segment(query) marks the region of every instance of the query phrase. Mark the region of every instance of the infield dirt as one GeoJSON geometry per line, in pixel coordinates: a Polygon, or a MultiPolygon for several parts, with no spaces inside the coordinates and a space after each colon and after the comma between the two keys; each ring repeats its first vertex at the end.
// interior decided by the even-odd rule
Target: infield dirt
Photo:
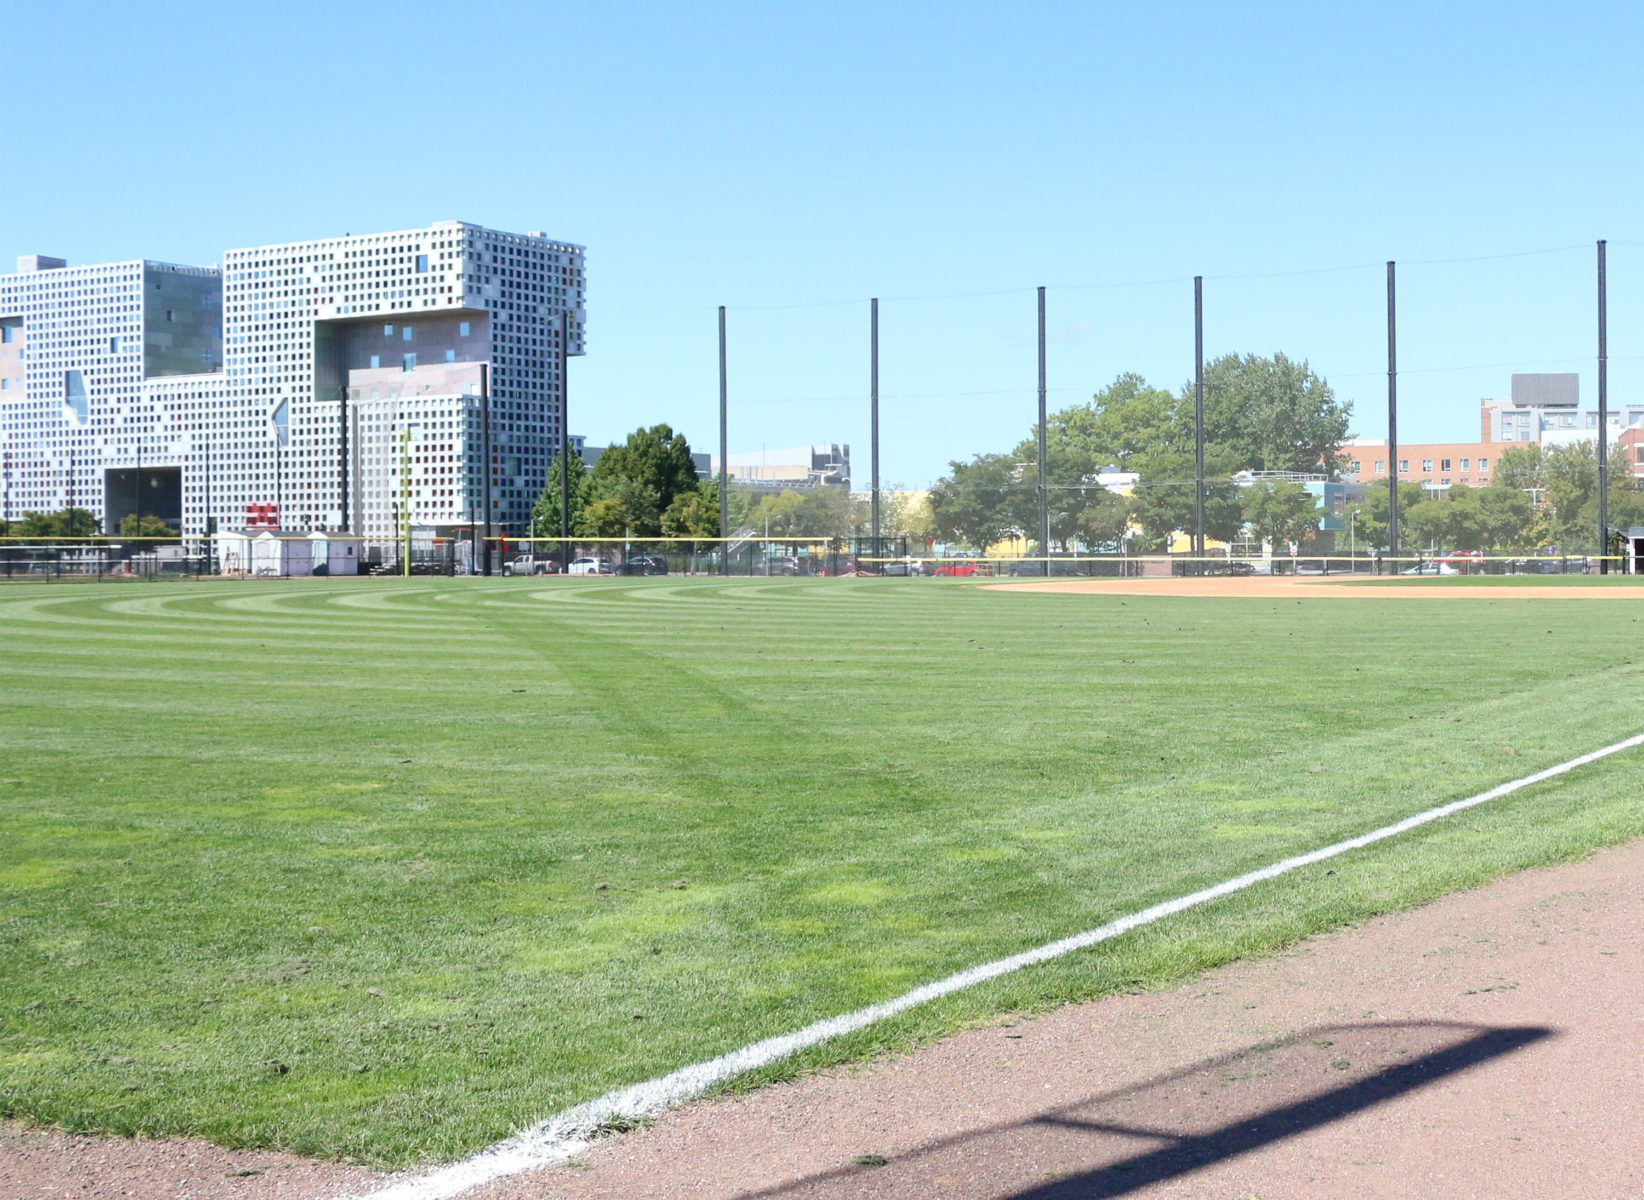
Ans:
{"type": "Polygon", "coordinates": [[[1265,598],[1286,597],[1373,599],[1396,598],[1491,600],[1531,599],[1586,600],[1644,599],[1644,586],[1593,584],[1480,586],[1461,579],[1402,583],[1370,577],[1350,578],[1319,576],[1163,578],[1099,578],[1012,582],[981,585],[996,590],[1148,596],[1265,598]]]}

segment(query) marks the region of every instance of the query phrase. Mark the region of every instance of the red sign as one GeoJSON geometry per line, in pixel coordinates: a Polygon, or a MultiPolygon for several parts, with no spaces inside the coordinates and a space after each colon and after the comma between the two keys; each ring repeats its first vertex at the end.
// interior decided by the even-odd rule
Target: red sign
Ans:
{"type": "Polygon", "coordinates": [[[272,503],[253,503],[245,506],[245,529],[276,530],[280,528],[279,505],[272,503]]]}

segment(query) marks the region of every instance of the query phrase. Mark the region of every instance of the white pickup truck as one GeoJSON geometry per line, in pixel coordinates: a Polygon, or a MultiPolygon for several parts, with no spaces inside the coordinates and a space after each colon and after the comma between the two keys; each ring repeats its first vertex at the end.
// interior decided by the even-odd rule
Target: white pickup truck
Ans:
{"type": "Polygon", "coordinates": [[[502,571],[503,576],[522,575],[540,575],[556,573],[560,570],[559,559],[538,557],[528,554],[519,556],[503,564],[502,571]]]}

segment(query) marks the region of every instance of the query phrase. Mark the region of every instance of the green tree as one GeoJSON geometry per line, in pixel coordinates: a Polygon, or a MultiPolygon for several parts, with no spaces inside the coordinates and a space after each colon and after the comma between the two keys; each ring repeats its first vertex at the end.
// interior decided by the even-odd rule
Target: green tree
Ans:
{"type": "MultiPolygon", "coordinates": [[[[533,536],[553,538],[560,535],[560,484],[561,464],[557,457],[550,469],[545,487],[532,509],[533,536]]],[[[568,527],[573,537],[582,532],[585,511],[593,496],[593,480],[581,455],[573,454],[570,459],[567,493],[568,527]]]]}
{"type": "Polygon", "coordinates": [[[52,538],[75,539],[97,538],[102,533],[97,519],[90,511],[75,506],[49,513],[23,512],[19,520],[10,523],[0,522],[0,534],[20,538],[52,538]]]}
{"type": "Polygon", "coordinates": [[[1527,444],[1507,449],[1497,460],[1491,486],[1524,490],[1545,488],[1545,470],[1541,445],[1537,444],[1527,444]]]}
{"type": "Polygon", "coordinates": [[[802,495],[800,504],[793,517],[791,532],[794,536],[840,538],[851,536],[866,518],[867,505],[853,497],[848,488],[842,485],[822,485],[809,490],[802,495]]]}
{"type": "Polygon", "coordinates": [[[656,489],[637,479],[618,477],[595,484],[596,497],[584,510],[578,535],[593,538],[656,537],[661,535],[661,508],[656,489]]]}
{"type": "Polygon", "coordinates": [[[1018,506],[1019,464],[1014,456],[1002,454],[980,454],[967,463],[950,462],[951,472],[932,487],[929,498],[934,528],[941,539],[968,545],[979,553],[1018,530],[1012,511],[1018,506]]]}
{"type": "MultiPolygon", "coordinates": [[[[670,509],[677,497],[697,491],[699,479],[687,439],[664,423],[630,433],[624,445],[609,447],[601,454],[593,470],[594,500],[618,499],[626,517],[632,519],[634,536],[659,536],[661,514],[670,509]]],[[[607,517],[601,516],[601,523],[608,525],[607,517]]]]}
{"type": "MultiPolygon", "coordinates": [[[[1388,549],[1389,491],[1383,479],[1369,486],[1355,524],[1355,540],[1367,546],[1384,550],[1388,549]]],[[[1401,528],[1401,553],[1410,543],[1407,521],[1408,515],[1427,499],[1427,492],[1418,484],[1401,482],[1398,487],[1401,528]]]]}
{"type": "Polygon", "coordinates": [[[718,480],[702,480],[694,491],[677,494],[661,518],[662,534],[671,537],[694,538],[713,538],[719,536],[718,480]]]}
{"type": "Polygon", "coordinates": [[[777,493],[766,493],[755,495],[756,503],[750,508],[748,523],[759,533],[768,533],[773,536],[785,536],[796,533],[796,524],[799,513],[804,504],[804,497],[794,489],[785,489],[777,493]]]}
{"type": "Polygon", "coordinates": [[[161,518],[152,514],[145,514],[140,518],[134,513],[129,513],[122,519],[120,527],[121,536],[131,538],[144,538],[173,539],[177,537],[176,531],[161,518]]]}
{"type": "MultiPolygon", "coordinates": [[[[1347,435],[1352,403],[1337,401],[1328,383],[1312,371],[1307,361],[1295,362],[1281,352],[1270,356],[1226,354],[1205,365],[1205,442],[1227,453],[1235,470],[1290,471],[1339,477],[1344,463],[1340,448],[1347,435]]],[[[1185,425],[1191,446],[1194,394],[1192,384],[1186,384],[1175,414],[1176,424],[1185,425]]]]}
{"type": "MultiPolygon", "coordinates": [[[[1176,415],[1179,400],[1168,392],[1148,385],[1143,377],[1128,372],[1094,395],[1089,404],[1071,407],[1048,415],[1046,425],[1047,458],[1071,450],[1096,467],[1113,466],[1135,471],[1153,455],[1179,448],[1183,434],[1176,415]]],[[[1018,455],[1036,461],[1036,430],[1018,449],[1018,455]]],[[[1190,424],[1186,432],[1186,447],[1191,453],[1192,435],[1190,424]]]]}
{"type": "Polygon", "coordinates": [[[1077,519],[1077,532],[1079,540],[1087,547],[1094,550],[1111,551],[1118,549],[1130,526],[1131,511],[1128,498],[1105,489],[1096,489],[1096,494],[1082,507],[1077,519]]]}
{"type": "Polygon", "coordinates": [[[1315,496],[1299,483],[1276,481],[1260,481],[1244,489],[1242,510],[1245,521],[1258,538],[1269,543],[1275,552],[1283,553],[1292,541],[1299,543],[1318,528],[1323,515],[1315,496]]]}
{"type": "Polygon", "coordinates": [[[1527,493],[1515,487],[1505,487],[1493,482],[1490,486],[1479,490],[1478,494],[1484,513],[1485,549],[1523,551],[1532,550],[1530,533],[1536,510],[1527,493]]]}
{"type": "MultiPolygon", "coordinates": [[[[1196,494],[1191,446],[1186,452],[1160,453],[1151,458],[1151,470],[1143,475],[1131,497],[1131,517],[1141,532],[1143,548],[1152,551],[1167,549],[1172,533],[1194,530],[1196,494]]],[[[1236,539],[1244,524],[1241,488],[1230,479],[1232,473],[1225,453],[1207,453],[1204,526],[1206,537],[1227,543],[1236,539]]]]}

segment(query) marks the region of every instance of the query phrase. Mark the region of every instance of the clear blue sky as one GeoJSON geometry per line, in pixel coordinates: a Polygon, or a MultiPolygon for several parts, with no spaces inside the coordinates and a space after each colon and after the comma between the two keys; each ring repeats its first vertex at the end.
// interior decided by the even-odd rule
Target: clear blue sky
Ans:
{"type": "Polygon", "coordinates": [[[1049,285],[1051,405],[1075,404],[1125,370],[1174,389],[1192,375],[1191,276],[1206,275],[1207,353],[1283,351],[1306,359],[1355,405],[1358,433],[1385,433],[1384,260],[1400,260],[1401,435],[1407,440],[1476,437],[1478,398],[1505,395],[1512,370],[1581,370],[1583,401],[1596,399],[1593,240],[1611,239],[1611,402],[1640,399],[1644,276],[1638,5],[1390,4],[1369,5],[760,3],[731,5],[490,3],[0,3],[8,116],[0,126],[0,261],[39,251],[83,263],[137,257],[210,264],[232,247],[466,219],[512,230],[539,229],[589,246],[589,356],[572,364],[572,428],[598,443],[667,420],[706,450],[717,441],[716,305],[729,305],[733,452],[822,440],[852,443],[859,487],[867,483],[868,296],[882,296],[882,462],[885,481],[925,485],[954,458],[1007,447],[1029,432],[1035,414],[1034,285],[1049,285]]]}

